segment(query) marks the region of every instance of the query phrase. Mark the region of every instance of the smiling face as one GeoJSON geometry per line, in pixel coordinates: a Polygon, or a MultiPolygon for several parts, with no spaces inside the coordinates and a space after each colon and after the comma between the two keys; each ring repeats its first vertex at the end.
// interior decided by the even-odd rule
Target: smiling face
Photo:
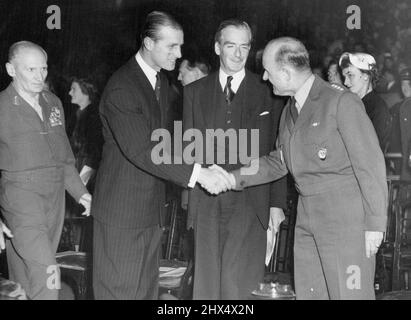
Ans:
{"type": "Polygon", "coordinates": [[[39,93],[43,90],[48,71],[47,70],[47,60],[43,52],[35,48],[22,48],[11,62],[7,63],[6,66],[8,74],[13,78],[13,82],[17,90],[33,96],[39,93]]]}
{"type": "Polygon", "coordinates": [[[73,81],[71,85],[71,90],[70,88],[69,94],[71,97],[71,102],[72,104],[81,105],[84,101],[88,99],[88,96],[82,92],[82,91],[78,83],[74,81],[73,81]]]}
{"type": "Polygon", "coordinates": [[[249,53],[251,45],[251,34],[247,29],[242,27],[228,26],[222,30],[220,40],[215,43],[215,50],[216,54],[220,57],[220,66],[223,71],[228,75],[232,75],[242,70],[245,66],[249,53]]]}
{"type": "Polygon", "coordinates": [[[145,38],[146,47],[149,52],[149,63],[154,70],[160,71],[160,69],[164,69],[169,71],[174,70],[177,58],[181,58],[181,47],[184,42],[184,35],[182,30],[177,29],[167,26],[162,26],[158,33],[158,39],[154,40],[150,38],[145,38]]]}

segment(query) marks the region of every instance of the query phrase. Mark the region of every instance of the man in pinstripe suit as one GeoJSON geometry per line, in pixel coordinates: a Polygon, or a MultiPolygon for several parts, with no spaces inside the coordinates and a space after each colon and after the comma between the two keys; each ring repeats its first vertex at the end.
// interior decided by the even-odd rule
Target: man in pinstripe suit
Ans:
{"type": "Polygon", "coordinates": [[[159,72],[161,69],[174,70],[176,59],[181,57],[180,49],[183,42],[183,28],[168,14],[161,12],[153,12],[148,15],[141,35],[142,45],[137,54],[133,57],[111,77],[104,91],[100,105],[100,112],[103,128],[104,143],[101,164],[97,176],[92,212],[94,217],[93,272],[94,295],[96,299],[157,299],[160,238],[159,216],[165,202],[165,179],[184,187],[193,187],[197,181],[204,186],[214,185],[226,190],[230,183],[224,175],[210,169],[205,169],[198,165],[154,164],[151,158],[151,152],[155,144],[151,139],[151,135],[154,130],[167,127],[169,104],[167,79],[159,72]]]}

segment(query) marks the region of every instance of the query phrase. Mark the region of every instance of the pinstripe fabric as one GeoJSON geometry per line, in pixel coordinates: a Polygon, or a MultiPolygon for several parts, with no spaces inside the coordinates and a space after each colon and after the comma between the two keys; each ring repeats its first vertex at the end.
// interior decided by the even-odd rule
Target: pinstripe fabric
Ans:
{"type": "MultiPolygon", "coordinates": [[[[195,235],[195,260],[194,299],[247,299],[253,289],[264,276],[264,259],[266,243],[266,231],[270,206],[286,208],[286,179],[273,183],[249,188],[240,193],[231,191],[215,197],[198,188],[191,191],[189,197],[189,218],[194,219],[195,235]]],[[[273,99],[268,86],[262,83],[258,76],[247,71],[246,75],[233,100],[230,126],[237,131],[241,128],[259,130],[259,154],[264,155],[274,147],[277,127],[283,105],[281,101],[273,99]]],[[[184,87],[184,128],[188,129],[193,127],[203,131],[210,129],[227,129],[225,118],[226,107],[217,72],[184,87]]],[[[239,163],[221,165],[228,170],[233,170],[243,165],[239,163]]],[[[248,138],[246,150],[250,151],[250,138],[248,138]]]]}
{"type": "Polygon", "coordinates": [[[93,282],[95,299],[114,300],[128,300],[157,299],[158,293],[158,287],[160,243],[162,231],[158,226],[140,229],[127,229],[111,227],[95,220],[94,225],[94,244],[93,246],[94,258],[101,263],[104,262],[104,267],[100,266],[93,269],[93,282]]]}
{"type": "Polygon", "coordinates": [[[130,61],[116,72],[108,82],[100,103],[100,115],[102,120],[104,143],[101,164],[97,175],[92,208],[92,214],[97,222],[105,225],[104,232],[97,230],[94,239],[94,279],[95,297],[105,299],[131,299],[154,298],[158,275],[158,265],[153,262],[158,250],[159,243],[157,231],[160,213],[165,203],[165,180],[169,180],[183,186],[187,186],[193,166],[179,165],[154,164],[151,158],[151,150],[159,142],[151,142],[151,135],[154,130],[166,125],[168,110],[168,82],[163,74],[160,103],[157,102],[154,91],[134,57],[130,61]]]}

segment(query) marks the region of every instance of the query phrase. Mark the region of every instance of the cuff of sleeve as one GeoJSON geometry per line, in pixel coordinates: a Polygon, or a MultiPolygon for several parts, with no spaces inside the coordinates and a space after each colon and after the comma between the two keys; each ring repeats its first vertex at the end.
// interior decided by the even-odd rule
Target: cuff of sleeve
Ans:
{"type": "Polygon", "coordinates": [[[201,169],[201,165],[197,163],[195,163],[193,169],[192,174],[189,181],[188,186],[190,188],[194,188],[198,179],[199,174],[201,169]]]}
{"type": "Polygon", "coordinates": [[[365,231],[378,231],[385,232],[386,230],[387,217],[385,216],[380,217],[372,216],[366,216],[365,221],[365,231]]]}

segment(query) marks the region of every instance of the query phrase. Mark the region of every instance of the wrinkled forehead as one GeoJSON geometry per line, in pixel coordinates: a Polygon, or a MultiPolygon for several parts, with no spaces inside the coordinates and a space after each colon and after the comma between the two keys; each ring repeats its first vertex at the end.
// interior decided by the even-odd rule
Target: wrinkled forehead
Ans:
{"type": "Polygon", "coordinates": [[[46,65],[47,63],[47,58],[44,53],[40,50],[36,48],[20,48],[16,53],[15,57],[12,62],[18,65],[20,64],[29,65],[46,65]]]}
{"type": "Polygon", "coordinates": [[[250,30],[243,26],[238,26],[230,25],[226,27],[221,31],[220,43],[223,44],[226,42],[235,42],[241,44],[247,44],[249,45],[251,41],[251,35],[250,30]]]}

